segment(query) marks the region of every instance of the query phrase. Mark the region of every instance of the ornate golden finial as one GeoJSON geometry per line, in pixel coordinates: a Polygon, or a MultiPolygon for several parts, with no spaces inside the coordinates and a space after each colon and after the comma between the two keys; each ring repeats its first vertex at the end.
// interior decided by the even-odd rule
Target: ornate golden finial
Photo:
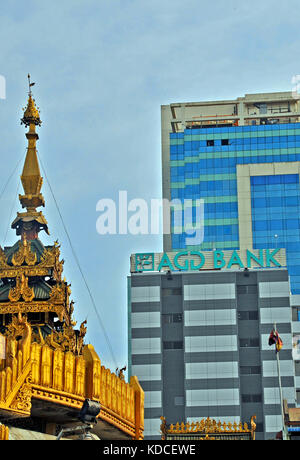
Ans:
{"type": "Polygon", "coordinates": [[[36,131],[36,127],[41,125],[41,121],[38,109],[36,108],[31,89],[35,83],[31,82],[29,73],[28,75],[28,83],[29,89],[27,106],[24,110],[23,117],[20,122],[30,129],[25,135],[28,140],[28,147],[21,178],[24,191],[24,195],[19,195],[19,199],[22,206],[28,210],[23,213],[18,213],[16,218],[12,224],[12,228],[16,229],[18,235],[26,236],[28,240],[36,239],[39,231],[43,229],[48,233],[47,221],[41,212],[37,212],[36,208],[45,205],[44,198],[41,191],[43,180],[41,176],[37,154],[36,143],[39,137],[36,131]]]}
{"type": "Polygon", "coordinates": [[[39,112],[35,105],[35,101],[32,96],[32,94],[31,87],[35,85],[35,83],[30,81],[30,74],[28,74],[28,86],[29,84],[28,101],[27,106],[24,110],[24,114],[22,119],[21,120],[21,124],[23,124],[26,126],[30,126],[30,124],[41,126],[42,121],[41,123],[39,112]]]}

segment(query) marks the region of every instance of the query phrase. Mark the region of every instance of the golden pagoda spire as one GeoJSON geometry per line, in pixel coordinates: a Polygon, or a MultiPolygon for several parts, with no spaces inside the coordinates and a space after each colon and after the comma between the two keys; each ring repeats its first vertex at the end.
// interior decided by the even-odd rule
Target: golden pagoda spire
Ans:
{"type": "Polygon", "coordinates": [[[31,83],[29,73],[28,78],[29,89],[27,107],[25,108],[21,123],[30,128],[26,134],[28,142],[27,152],[21,177],[21,181],[24,189],[24,195],[19,195],[19,199],[22,206],[28,210],[23,213],[18,213],[16,218],[12,224],[12,228],[16,228],[17,234],[29,240],[37,238],[39,230],[43,229],[48,233],[47,221],[41,212],[37,212],[36,208],[45,205],[44,197],[41,193],[41,189],[43,181],[40,172],[39,164],[37,155],[36,142],[39,138],[36,132],[36,126],[41,126],[41,121],[38,109],[33,98],[31,88],[36,83],[31,83]]]}

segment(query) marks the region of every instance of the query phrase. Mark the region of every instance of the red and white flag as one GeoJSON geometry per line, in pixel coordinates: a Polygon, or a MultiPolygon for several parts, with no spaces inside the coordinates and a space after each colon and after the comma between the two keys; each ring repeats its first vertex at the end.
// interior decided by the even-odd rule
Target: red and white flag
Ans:
{"type": "Polygon", "coordinates": [[[275,344],[275,350],[277,354],[281,349],[283,345],[282,339],[279,336],[278,331],[277,331],[274,329],[273,329],[270,334],[268,343],[269,345],[270,346],[274,344],[275,344]]]}

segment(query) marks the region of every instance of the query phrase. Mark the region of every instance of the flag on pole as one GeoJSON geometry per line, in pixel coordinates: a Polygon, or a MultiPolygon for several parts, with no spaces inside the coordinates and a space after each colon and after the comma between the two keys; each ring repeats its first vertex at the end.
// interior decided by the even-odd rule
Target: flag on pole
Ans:
{"type": "Polygon", "coordinates": [[[272,346],[274,343],[275,345],[275,352],[278,353],[281,349],[283,345],[283,342],[278,333],[277,330],[273,329],[270,334],[268,344],[269,342],[269,346],[272,346]]]}

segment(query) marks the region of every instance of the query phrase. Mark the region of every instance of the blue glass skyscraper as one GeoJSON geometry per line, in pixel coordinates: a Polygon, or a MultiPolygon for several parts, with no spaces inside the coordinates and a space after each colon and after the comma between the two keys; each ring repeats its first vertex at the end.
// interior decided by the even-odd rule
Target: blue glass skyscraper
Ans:
{"type": "Polygon", "coordinates": [[[234,101],[224,101],[207,103],[175,104],[162,107],[163,169],[163,195],[170,200],[192,200],[192,224],[196,229],[200,224],[197,220],[197,207],[202,199],[204,204],[204,230],[202,243],[195,241],[195,245],[191,245],[190,233],[186,233],[184,218],[181,225],[175,217],[175,212],[171,210],[171,234],[164,237],[164,247],[165,251],[184,249],[198,249],[202,250],[254,248],[285,248],[292,293],[300,295],[300,187],[299,183],[300,161],[300,130],[298,100],[293,93],[272,93],[270,94],[247,95],[234,101]]]}

